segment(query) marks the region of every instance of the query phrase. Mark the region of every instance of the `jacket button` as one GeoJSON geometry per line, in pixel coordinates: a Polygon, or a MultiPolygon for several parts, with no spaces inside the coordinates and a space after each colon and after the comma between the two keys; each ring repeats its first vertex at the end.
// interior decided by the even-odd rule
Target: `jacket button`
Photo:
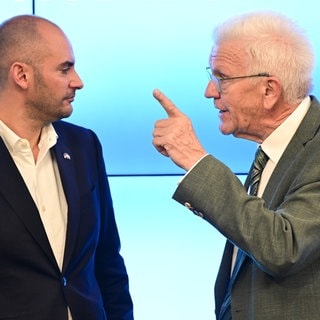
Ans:
{"type": "Polygon", "coordinates": [[[202,218],[204,218],[204,214],[202,212],[194,210],[194,212],[193,210],[194,214],[202,218]]]}
{"type": "Polygon", "coordinates": [[[184,204],[186,208],[188,208],[190,210],[196,215],[202,218],[204,218],[204,216],[202,212],[198,211],[193,207],[192,206],[189,202],[185,202],[184,204]]]}
{"type": "Polygon", "coordinates": [[[186,208],[188,208],[190,210],[194,210],[194,209],[189,202],[185,202],[184,204],[186,208]]]}
{"type": "Polygon", "coordinates": [[[66,277],[62,277],[62,284],[65,288],[67,285],[67,278],[66,277]]]}

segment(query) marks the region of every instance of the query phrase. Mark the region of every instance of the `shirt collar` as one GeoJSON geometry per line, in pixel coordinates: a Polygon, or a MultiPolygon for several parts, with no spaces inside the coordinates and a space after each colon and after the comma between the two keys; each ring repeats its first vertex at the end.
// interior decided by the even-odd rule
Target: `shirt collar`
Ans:
{"type": "MultiPolygon", "coordinates": [[[[20,137],[15,133],[7,126],[0,120],[0,135],[2,138],[8,150],[12,153],[15,149],[21,142],[22,141],[28,141],[25,139],[20,137]]],[[[51,123],[42,128],[40,141],[39,144],[39,149],[45,147],[49,148],[56,144],[58,136],[52,124],[51,123]]]]}
{"type": "Polygon", "coordinates": [[[261,146],[264,151],[268,156],[270,160],[277,164],[284,151],[298,128],[309,108],[311,104],[311,100],[309,96],[306,96],[298,106],[286,120],[267,137],[261,145],[261,146]]]}

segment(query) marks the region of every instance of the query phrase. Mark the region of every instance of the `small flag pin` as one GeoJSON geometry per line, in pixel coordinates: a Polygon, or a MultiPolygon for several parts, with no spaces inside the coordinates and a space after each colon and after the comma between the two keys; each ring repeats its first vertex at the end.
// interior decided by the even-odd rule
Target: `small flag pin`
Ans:
{"type": "Polygon", "coordinates": [[[63,158],[67,160],[70,160],[71,158],[69,154],[67,153],[63,153],[63,158]]]}

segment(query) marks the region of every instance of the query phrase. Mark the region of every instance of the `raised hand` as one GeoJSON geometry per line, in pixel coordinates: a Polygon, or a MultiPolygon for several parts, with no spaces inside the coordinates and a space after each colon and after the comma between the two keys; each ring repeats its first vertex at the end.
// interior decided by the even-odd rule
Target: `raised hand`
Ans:
{"type": "Polygon", "coordinates": [[[153,133],[153,144],[158,151],[165,156],[170,157],[173,162],[183,169],[188,170],[202,157],[206,154],[206,153],[195,134],[192,124],[189,118],[185,115],[174,105],[172,101],[165,96],[162,92],[156,89],[153,92],[154,98],[160,103],[167,114],[169,118],[156,121],[153,133]]]}

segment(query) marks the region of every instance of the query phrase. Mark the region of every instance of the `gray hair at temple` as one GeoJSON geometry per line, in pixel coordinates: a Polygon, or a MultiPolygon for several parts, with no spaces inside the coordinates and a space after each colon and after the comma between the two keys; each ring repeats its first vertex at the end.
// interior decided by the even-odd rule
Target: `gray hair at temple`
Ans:
{"type": "Polygon", "coordinates": [[[285,16],[275,12],[265,11],[244,14],[228,20],[217,27],[214,32],[214,40],[216,45],[230,41],[240,41],[243,45],[244,52],[246,56],[246,69],[249,74],[253,74],[265,72],[279,79],[283,87],[285,101],[289,103],[296,103],[301,101],[312,89],[312,77],[315,61],[313,48],[305,33],[294,21],[285,16]]]}

